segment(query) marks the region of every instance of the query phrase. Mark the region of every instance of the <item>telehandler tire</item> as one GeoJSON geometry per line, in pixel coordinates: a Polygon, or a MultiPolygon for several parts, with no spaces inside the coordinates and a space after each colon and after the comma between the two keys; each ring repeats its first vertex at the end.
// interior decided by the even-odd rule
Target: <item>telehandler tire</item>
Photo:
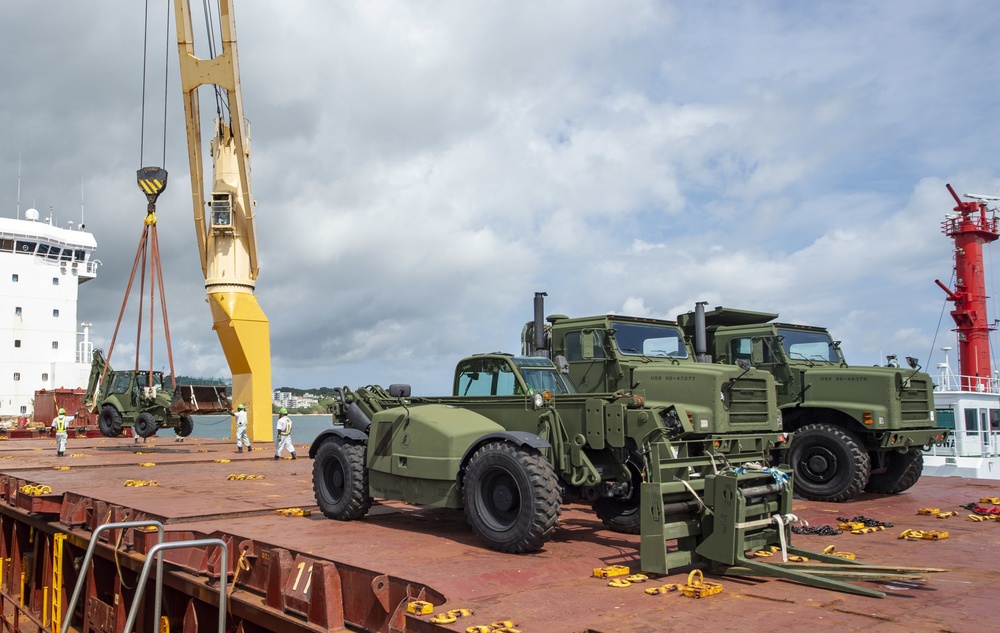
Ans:
{"type": "Polygon", "coordinates": [[[194,425],[194,421],[192,417],[188,415],[180,415],[180,422],[178,426],[174,427],[175,434],[179,437],[188,437],[193,431],[194,425]]]}
{"type": "Polygon", "coordinates": [[[314,492],[319,508],[327,518],[346,521],[364,518],[373,503],[369,493],[368,471],[364,463],[365,449],[363,445],[338,437],[334,437],[324,442],[316,451],[313,466],[313,482],[314,492]]]}
{"type": "Polygon", "coordinates": [[[539,550],[549,538],[554,529],[559,516],[561,495],[559,481],[550,463],[537,451],[504,442],[493,442],[480,447],[468,462],[463,481],[463,498],[466,517],[473,530],[486,546],[493,550],[510,553],[524,553],[539,550]]]}
{"type": "Polygon", "coordinates": [[[121,415],[113,405],[104,405],[101,410],[98,420],[98,425],[102,434],[107,437],[118,437],[122,432],[122,422],[121,415]]]}
{"type": "Polygon", "coordinates": [[[861,493],[868,481],[870,473],[870,457],[853,434],[834,425],[825,423],[817,423],[804,426],[795,431],[789,451],[789,464],[794,470],[794,491],[805,498],[818,501],[839,502],[848,500],[861,493]]]}
{"type": "Polygon", "coordinates": [[[139,437],[146,438],[155,435],[158,427],[157,422],[149,412],[143,412],[138,415],[134,424],[134,431],[139,437]]]}
{"type": "Polygon", "coordinates": [[[921,476],[923,465],[923,455],[920,449],[913,449],[903,454],[894,451],[886,455],[888,465],[885,472],[870,475],[868,483],[865,487],[865,491],[882,494],[897,494],[906,490],[913,486],[921,476]]]}

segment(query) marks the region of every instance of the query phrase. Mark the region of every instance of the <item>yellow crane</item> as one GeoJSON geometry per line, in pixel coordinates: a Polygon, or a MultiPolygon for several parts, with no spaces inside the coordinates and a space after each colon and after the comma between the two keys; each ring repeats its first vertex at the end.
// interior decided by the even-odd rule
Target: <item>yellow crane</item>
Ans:
{"type": "Polygon", "coordinates": [[[243,115],[233,8],[230,0],[219,0],[221,53],[206,59],[196,58],[189,0],[174,0],[181,83],[183,92],[196,234],[207,295],[217,333],[230,368],[233,380],[233,403],[246,403],[249,421],[248,433],[252,441],[272,441],[272,403],[269,324],[254,294],[258,268],[254,205],[251,195],[249,162],[250,146],[243,115]],[[202,151],[202,136],[198,88],[204,85],[216,86],[217,104],[228,106],[228,121],[220,106],[210,146],[213,158],[212,187],[209,200],[205,199],[202,151]]]}

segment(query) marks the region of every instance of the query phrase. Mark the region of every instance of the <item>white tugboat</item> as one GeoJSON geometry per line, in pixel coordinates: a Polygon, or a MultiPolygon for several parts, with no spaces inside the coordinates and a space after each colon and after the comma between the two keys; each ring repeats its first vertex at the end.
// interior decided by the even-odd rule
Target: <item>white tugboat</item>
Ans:
{"type": "Polygon", "coordinates": [[[955,241],[955,289],[951,290],[940,281],[936,281],[954,304],[951,314],[956,324],[958,343],[959,373],[953,373],[947,357],[951,347],[943,347],[945,361],[936,367],[941,373],[936,376],[934,397],[939,425],[953,430],[945,447],[932,447],[924,453],[924,475],[1000,479],[1000,390],[992,367],[989,334],[994,328],[987,316],[982,246],[1000,238],[995,208],[987,215],[987,201],[1000,198],[966,194],[972,201],[964,203],[948,184],[948,189],[958,204],[942,224],[943,232],[955,241]]]}
{"type": "Polygon", "coordinates": [[[38,210],[28,209],[22,218],[0,218],[0,350],[0,422],[9,425],[30,420],[34,412],[35,391],[86,388],[91,363],[92,345],[89,339],[89,323],[79,324],[77,310],[79,285],[95,278],[100,262],[94,258],[96,243],[94,235],[68,223],[68,229],[53,225],[50,218],[40,222],[38,210]]]}

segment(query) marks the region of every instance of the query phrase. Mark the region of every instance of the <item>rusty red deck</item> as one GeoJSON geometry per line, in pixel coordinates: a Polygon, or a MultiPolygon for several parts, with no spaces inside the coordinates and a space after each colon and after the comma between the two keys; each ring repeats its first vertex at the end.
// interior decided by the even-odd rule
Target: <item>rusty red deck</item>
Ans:
{"type": "MultiPolygon", "coordinates": [[[[941,567],[949,570],[915,583],[867,584],[888,592],[885,599],[868,598],[811,588],[780,580],[712,578],[725,586],[722,594],[698,601],[675,594],[647,596],[642,583],[618,590],[591,576],[593,568],[620,563],[638,570],[638,537],[614,533],[603,528],[585,505],[565,506],[556,535],[543,551],[529,555],[504,555],[485,550],[467,528],[462,512],[388,503],[376,504],[365,520],[349,523],[327,520],[315,510],[311,481],[312,462],[301,445],[298,460],[273,461],[270,448],[237,455],[231,442],[190,438],[180,443],[167,436],[138,445],[130,439],[71,439],[65,458],[56,458],[52,440],[38,439],[0,442],[0,472],[11,485],[36,484],[51,486],[52,492],[28,501],[14,494],[16,507],[40,514],[58,528],[60,506],[90,498],[163,520],[168,529],[205,534],[222,533],[420,584],[447,599],[434,610],[473,608],[476,614],[441,629],[463,631],[467,626],[510,619],[524,632],[709,630],[722,631],[812,628],[845,631],[978,631],[992,616],[1000,584],[1000,522],[972,522],[960,505],[1000,495],[999,481],[925,478],[905,494],[887,497],[869,495],[845,505],[795,500],[794,513],[812,525],[837,525],[837,517],[865,516],[894,523],[893,528],[867,535],[795,536],[793,544],[818,551],[831,544],[869,563],[941,567]],[[897,537],[906,528],[949,531],[948,540],[906,541],[897,537]],[[916,515],[925,506],[958,511],[960,515],[946,519],[916,515]],[[291,506],[315,511],[308,517],[287,517],[275,512],[291,506]],[[125,487],[125,480],[156,481],[156,487],[125,487]],[[261,480],[228,480],[228,475],[263,475],[261,480]]],[[[418,624],[408,615],[405,630],[431,630],[418,624]]],[[[657,582],[684,582],[687,574],[677,573],[657,582]]]]}

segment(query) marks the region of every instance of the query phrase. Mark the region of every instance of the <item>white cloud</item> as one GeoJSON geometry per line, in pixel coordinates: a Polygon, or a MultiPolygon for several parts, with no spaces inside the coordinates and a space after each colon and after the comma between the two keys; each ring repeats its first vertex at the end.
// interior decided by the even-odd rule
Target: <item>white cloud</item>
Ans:
{"type": "MultiPolygon", "coordinates": [[[[698,301],[781,313],[782,318],[828,325],[856,362],[870,365],[888,350],[925,357],[934,340],[944,296],[932,279],[950,277],[950,245],[937,226],[953,205],[942,184],[989,194],[1000,190],[1000,175],[987,160],[997,134],[995,65],[986,54],[1000,19],[987,5],[963,2],[746,4],[645,2],[309,3],[293,0],[279,7],[241,3],[236,9],[244,101],[253,137],[253,184],[258,216],[261,269],[257,295],[271,322],[274,384],[296,386],[412,382],[417,393],[448,390],[454,362],[464,353],[515,349],[535,290],[548,290],[550,311],[576,315],[616,312],[672,318],[698,301]]],[[[77,222],[82,190],[87,224],[97,237],[103,268],[82,290],[81,317],[93,322],[97,341],[110,340],[146,206],[134,183],[139,143],[142,11],[106,1],[53,13],[41,4],[7,3],[0,7],[0,67],[7,89],[0,96],[0,195],[5,215],[14,215],[18,157],[22,159],[21,202],[77,222]]],[[[180,373],[213,373],[226,365],[212,330],[194,245],[183,122],[174,58],[169,59],[166,163],[172,178],[158,211],[176,360],[180,373]]],[[[148,98],[144,163],[160,160],[162,94],[148,98]]],[[[152,93],[162,80],[163,59],[148,64],[152,93]]],[[[202,111],[212,117],[211,98],[202,94],[202,111]]]]}

